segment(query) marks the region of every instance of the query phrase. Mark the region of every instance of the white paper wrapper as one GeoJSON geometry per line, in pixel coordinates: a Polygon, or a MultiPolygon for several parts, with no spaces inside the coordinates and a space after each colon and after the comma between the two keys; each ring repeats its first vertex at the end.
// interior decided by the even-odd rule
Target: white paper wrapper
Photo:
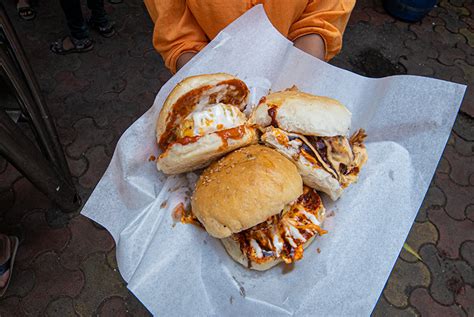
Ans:
{"type": "Polygon", "coordinates": [[[160,90],[151,109],[132,125],[120,139],[109,167],[81,213],[105,226],[116,240],[119,269],[130,289],[152,313],[164,316],[243,315],[362,315],[369,315],[377,301],[420,206],[441,155],[465,91],[465,86],[443,81],[413,76],[396,76],[379,79],[369,79],[329,65],[298,50],[272,27],[261,6],[256,6],[224,30],[201,52],[160,90]],[[172,209],[189,195],[188,184],[195,182],[196,175],[167,177],[157,172],[154,162],[148,162],[150,155],[158,156],[155,135],[155,122],[163,102],[173,87],[186,76],[225,71],[238,76],[249,84],[255,101],[270,88],[275,91],[296,84],[300,90],[337,99],[347,106],[353,114],[352,129],[365,128],[369,136],[367,146],[370,160],[362,170],[359,182],[349,187],[337,203],[324,199],[327,209],[335,211],[335,216],[328,219],[325,227],[330,233],[319,238],[305,251],[303,260],[297,262],[293,270],[287,272],[282,264],[266,272],[250,271],[231,260],[218,240],[209,237],[206,232],[192,225],[173,224],[172,209]]]}

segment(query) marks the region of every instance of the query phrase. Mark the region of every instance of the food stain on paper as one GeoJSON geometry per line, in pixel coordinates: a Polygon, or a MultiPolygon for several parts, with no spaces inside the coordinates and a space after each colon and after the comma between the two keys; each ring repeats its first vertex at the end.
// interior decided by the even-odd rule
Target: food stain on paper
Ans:
{"type": "Polygon", "coordinates": [[[167,201],[166,200],[164,201],[160,204],[160,209],[162,209],[166,208],[167,204],[167,201]]]}
{"type": "Polygon", "coordinates": [[[151,155],[148,160],[150,162],[157,160],[155,159],[157,158],[153,155],[151,155]]]}
{"type": "Polygon", "coordinates": [[[240,294],[242,297],[246,297],[246,293],[245,289],[242,284],[242,283],[237,280],[233,275],[232,277],[239,287],[239,290],[240,294]]]}

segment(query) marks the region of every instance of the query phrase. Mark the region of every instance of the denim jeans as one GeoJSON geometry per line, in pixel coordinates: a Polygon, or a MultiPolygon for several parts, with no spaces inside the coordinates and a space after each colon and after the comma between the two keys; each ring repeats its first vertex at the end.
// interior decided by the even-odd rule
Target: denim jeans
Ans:
{"type": "MultiPolygon", "coordinates": [[[[71,36],[77,39],[83,39],[89,37],[88,27],[83,17],[80,0],[60,0],[60,3],[65,14],[68,26],[71,32],[71,36]]],[[[107,16],[104,7],[104,0],[87,0],[87,5],[91,12],[91,22],[96,24],[100,26],[105,26],[108,22],[107,16]]]]}

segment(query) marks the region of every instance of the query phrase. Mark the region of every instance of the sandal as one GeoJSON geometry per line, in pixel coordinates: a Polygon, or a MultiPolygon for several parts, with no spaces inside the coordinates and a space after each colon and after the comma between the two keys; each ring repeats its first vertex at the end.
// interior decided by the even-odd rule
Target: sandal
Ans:
{"type": "Polygon", "coordinates": [[[66,36],[50,44],[50,49],[53,53],[63,55],[74,53],[82,53],[87,52],[92,50],[94,46],[91,38],[77,39],[71,36],[66,36]],[[64,46],[64,42],[68,37],[73,45],[73,48],[66,49],[64,46]]]}
{"type": "Polygon", "coordinates": [[[17,237],[11,236],[4,236],[5,238],[3,240],[9,239],[9,245],[6,249],[10,251],[10,255],[8,259],[2,264],[0,264],[0,277],[4,274],[9,271],[11,273],[10,274],[6,283],[4,287],[0,289],[0,298],[3,297],[7,290],[11,280],[13,273],[13,269],[19,243],[19,241],[17,237]]]}
{"type": "Polygon", "coordinates": [[[91,20],[89,20],[88,23],[89,27],[94,30],[96,31],[102,36],[106,38],[109,38],[115,35],[116,33],[114,26],[114,24],[110,22],[107,22],[106,25],[101,26],[97,23],[91,20]]]}
{"type": "Polygon", "coordinates": [[[36,13],[29,5],[23,6],[19,6],[21,5],[17,4],[17,10],[19,17],[26,21],[28,21],[32,20],[36,17],[36,13]]]}

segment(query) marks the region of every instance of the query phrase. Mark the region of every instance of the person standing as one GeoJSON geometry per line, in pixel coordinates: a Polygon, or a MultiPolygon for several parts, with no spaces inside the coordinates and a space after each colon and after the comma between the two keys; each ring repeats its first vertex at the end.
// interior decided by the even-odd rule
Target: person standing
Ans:
{"type": "Polygon", "coordinates": [[[252,7],[258,4],[262,4],[271,22],[279,32],[293,42],[294,46],[315,57],[327,61],[334,57],[341,50],[343,33],[356,0],[144,0],[149,13],[155,24],[153,36],[153,43],[155,48],[162,56],[166,66],[173,74],[182,67],[214,38],[219,32],[252,7]]]}
{"type": "Polygon", "coordinates": [[[87,5],[91,12],[91,17],[87,24],[83,17],[80,0],[60,0],[61,6],[64,12],[70,32],[70,35],[64,37],[52,43],[51,44],[50,48],[53,53],[60,54],[80,53],[92,50],[94,45],[89,33],[89,28],[90,28],[96,31],[102,36],[107,38],[112,37],[116,33],[113,25],[108,18],[104,8],[104,0],[87,0],[87,5]]]}

